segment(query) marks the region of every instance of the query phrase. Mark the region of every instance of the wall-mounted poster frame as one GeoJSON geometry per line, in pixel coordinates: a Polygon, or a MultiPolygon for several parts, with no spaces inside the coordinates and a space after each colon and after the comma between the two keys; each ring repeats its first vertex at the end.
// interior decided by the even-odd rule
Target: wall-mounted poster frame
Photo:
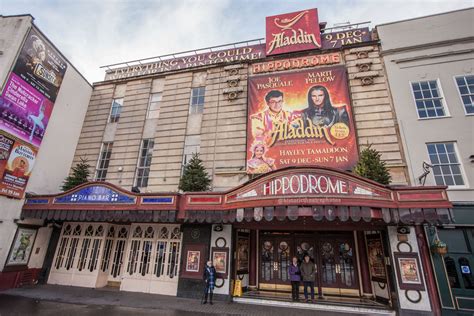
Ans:
{"type": "Polygon", "coordinates": [[[249,273],[249,266],[250,244],[250,238],[249,233],[241,232],[237,232],[236,245],[236,268],[237,274],[245,274],[249,273]]]}
{"type": "Polygon", "coordinates": [[[181,270],[181,276],[187,278],[202,279],[203,275],[203,270],[208,254],[208,248],[203,244],[190,244],[183,246],[183,256],[181,270]]]}
{"type": "Polygon", "coordinates": [[[37,229],[29,227],[22,227],[18,227],[6,262],[5,266],[27,266],[29,261],[37,233],[37,229]]]}
{"type": "Polygon", "coordinates": [[[420,262],[417,253],[411,252],[395,252],[394,257],[397,274],[398,283],[400,289],[407,290],[416,290],[423,291],[425,290],[422,273],[420,262]]]}
{"type": "Polygon", "coordinates": [[[367,251],[369,267],[371,275],[371,280],[377,282],[381,282],[386,283],[387,281],[385,266],[385,259],[383,247],[381,237],[380,239],[380,234],[375,234],[371,235],[366,235],[367,251]]]}
{"type": "Polygon", "coordinates": [[[213,247],[211,250],[211,259],[218,275],[220,277],[224,279],[228,278],[228,264],[229,252],[229,248],[223,248],[213,247]]]}

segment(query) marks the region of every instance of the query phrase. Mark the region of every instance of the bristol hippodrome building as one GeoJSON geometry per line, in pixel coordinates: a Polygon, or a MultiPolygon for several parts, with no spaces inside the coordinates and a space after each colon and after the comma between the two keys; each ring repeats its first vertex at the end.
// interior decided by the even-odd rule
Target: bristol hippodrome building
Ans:
{"type": "Polygon", "coordinates": [[[218,273],[215,292],[223,299],[252,303],[268,303],[296,306],[303,303],[292,303],[288,267],[294,255],[300,260],[308,253],[316,268],[316,306],[358,312],[438,314],[439,310],[438,296],[424,228],[452,222],[451,206],[444,186],[415,186],[408,179],[403,149],[376,33],[363,24],[331,29],[319,21],[316,8],[299,12],[266,17],[266,38],[105,66],[105,80],[95,83],[75,155],[74,165],[84,156],[93,166],[93,181],[56,195],[29,196],[22,210],[22,218],[38,218],[55,225],[45,260],[48,283],[96,288],[110,286],[121,290],[197,298],[201,296],[203,267],[208,259],[213,260],[218,273]],[[388,186],[360,177],[351,172],[359,157],[360,151],[369,144],[380,152],[393,178],[388,186]],[[178,185],[183,169],[194,153],[198,153],[212,180],[210,192],[179,192],[178,185]]]}

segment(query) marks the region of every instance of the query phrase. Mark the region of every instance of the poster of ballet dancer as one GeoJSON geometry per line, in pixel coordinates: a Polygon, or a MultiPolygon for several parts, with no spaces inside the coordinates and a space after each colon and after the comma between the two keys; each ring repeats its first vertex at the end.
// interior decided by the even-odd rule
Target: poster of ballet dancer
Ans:
{"type": "Polygon", "coordinates": [[[11,135],[16,137],[37,147],[41,144],[53,107],[53,103],[46,98],[17,75],[11,73],[0,98],[0,130],[6,131],[11,135]]]}
{"type": "Polygon", "coordinates": [[[21,50],[12,72],[19,77],[53,103],[55,102],[56,98],[67,68],[67,64],[66,60],[36,29],[32,28],[29,33],[25,42],[21,50]]]}
{"type": "Polygon", "coordinates": [[[12,137],[4,132],[0,132],[0,195],[10,196],[11,197],[20,199],[23,197],[29,177],[35,162],[37,151],[35,147],[27,143],[13,137],[12,137]]]}

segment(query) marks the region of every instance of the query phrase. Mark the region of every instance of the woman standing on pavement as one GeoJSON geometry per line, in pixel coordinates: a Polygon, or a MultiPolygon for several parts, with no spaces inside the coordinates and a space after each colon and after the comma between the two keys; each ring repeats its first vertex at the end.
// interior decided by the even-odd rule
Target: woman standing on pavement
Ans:
{"type": "Polygon", "coordinates": [[[299,299],[299,287],[301,279],[301,273],[300,269],[298,265],[298,261],[297,257],[293,257],[292,259],[292,263],[289,268],[289,272],[292,289],[292,301],[298,301],[299,299]]]}
{"type": "Polygon", "coordinates": [[[201,304],[207,304],[207,298],[209,293],[210,305],[213,305],[213,292],[215,284],[216,276],[216,271],[211,260],[209,260],[206,265],[204,272],[203,278],[205,282],[205,287],[204,300],[201,304]]]}

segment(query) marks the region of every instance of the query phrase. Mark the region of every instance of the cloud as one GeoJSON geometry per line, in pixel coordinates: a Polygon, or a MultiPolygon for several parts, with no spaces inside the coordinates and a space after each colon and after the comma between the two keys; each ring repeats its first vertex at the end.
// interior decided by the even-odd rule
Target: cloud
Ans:
{"type": "Polygon", "coordinates": [[[363,1],[303,1],[293,2],[253,0],[234,1],[228,0],[183,0],[179,1],[149,0],[122,1],[104,0],[100,1],[86,0],[66,1],[52,0],[17,0],[2,4],[3,15],[30,13],[35,17],[35,23],[70,61],[90,82],[101,81],[105,73],[99,66],[166,54],[264,37],[266,16],[312,8],[317,4],[321,21],[327,21],[329,26],[339,22],[356,22],[371,21],[373,25],[472,6],[472,1],[455,0],[449,1],[382,1],[369,0],[363,1]]]}

